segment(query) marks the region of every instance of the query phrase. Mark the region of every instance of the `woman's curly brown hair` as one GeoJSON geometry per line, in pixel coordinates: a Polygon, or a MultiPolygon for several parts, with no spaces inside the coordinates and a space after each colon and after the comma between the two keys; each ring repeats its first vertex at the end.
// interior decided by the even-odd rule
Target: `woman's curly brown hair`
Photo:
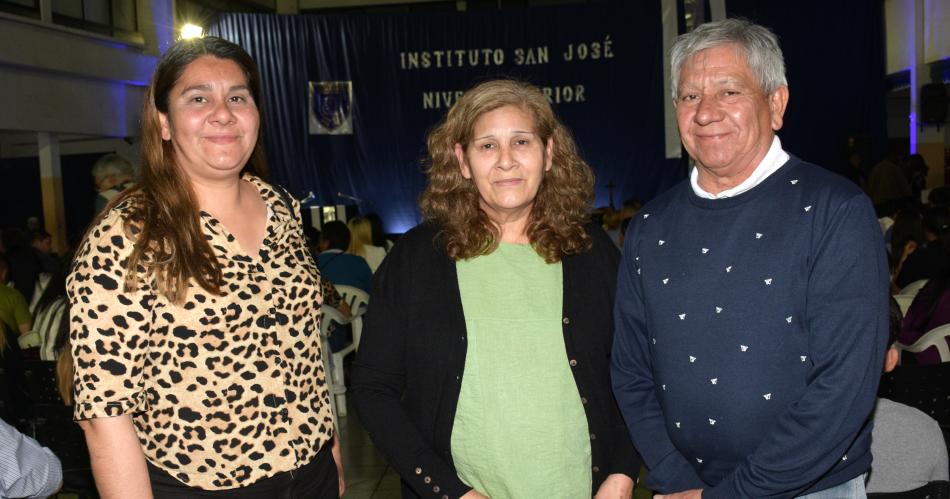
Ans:
{"type": "Polygon", "coordinates": [[[454,150],[457,143],[465,150],[472,139],[475,122],[486,113],[510,105],[528,112],[534,117],[536,132],[544,144],[553,139],[552,167],[544,175],[529,216],[525,232],[536,252],[549,263],[560,261],[563,256],[588,251],[592,244],[584,226],[587,222],[593,191],[593,174],[587,163],[579,157],[576,145],[568,129],[556,117],[546,96],[534,85],[512,80],[492,80],[477,85],[461,96],[444,118],[428,135],[427,186],[420,199],[420,207],[424,220],[439,227],[437,239],[454,261],[492,253],[499,244],[500,230],[479,206],[479,194],[473,181],[464,178],[454,150]]]}

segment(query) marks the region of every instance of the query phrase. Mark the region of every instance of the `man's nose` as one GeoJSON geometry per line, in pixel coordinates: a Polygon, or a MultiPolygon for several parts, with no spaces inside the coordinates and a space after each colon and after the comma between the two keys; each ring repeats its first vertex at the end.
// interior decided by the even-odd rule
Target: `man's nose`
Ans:
{"type": "Polygon", "coordinates": [[[696,106],[694,117],[695,122],[701,125],[706,125],[721,119],[722,114],[717,102],[713,96],[702,96],[696,106]]]}

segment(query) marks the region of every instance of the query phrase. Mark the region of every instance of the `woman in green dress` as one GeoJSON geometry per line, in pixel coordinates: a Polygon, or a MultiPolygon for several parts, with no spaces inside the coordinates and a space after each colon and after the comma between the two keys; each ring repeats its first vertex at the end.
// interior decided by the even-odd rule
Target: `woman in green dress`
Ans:
{"type": "Polygon", "coordinates": [[[588,217],[594,175],[578,155],[569,131],[556,118],[545,95],[532,85],[508,80],[484,82],[465,93],[428,137],[428,185],[420,201],[424,222],[400,238],[378,271],[353,372],[353,394],[360,417],[376,445],[403,479],[403,497],[532,498],[630,497],[640,464],[610,389],[609,360],[613,330],[612,306],[619,253],[611,241],[588,217]]]}

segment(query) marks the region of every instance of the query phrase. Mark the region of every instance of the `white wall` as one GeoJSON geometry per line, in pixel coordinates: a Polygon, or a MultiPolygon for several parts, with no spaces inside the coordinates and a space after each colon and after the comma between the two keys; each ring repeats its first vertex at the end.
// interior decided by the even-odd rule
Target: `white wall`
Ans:
{"type": "Polygon", "coordinates": [[[925,62],[930,63],[944,59],[950,58],[950,13],[950,0],[925,0],[925,25],[924,34],[925,62]]]}
{"type": "Polygon", "coordinates": [[[931,63],[950,57],[950,22],[950,1],[946,0],[886,0],[884,4],[885,12],[886,35],[887,73],[891,74],[911,68],[915,64],[914,55],[915,32],[914,13],[918,1],[923,5],[924,63],[931,63]]]}
{"type": "Polygon", "coordinates": [[[47,132],[98,137],[128,137],[137,135],[142,97],[160,51],[171,42],[173,34],[173,0],[137,0],[138,20],[142,35],[142,43],[132,43],[18,16],[0,13],[0,110],[0,132],[47,132]]]}

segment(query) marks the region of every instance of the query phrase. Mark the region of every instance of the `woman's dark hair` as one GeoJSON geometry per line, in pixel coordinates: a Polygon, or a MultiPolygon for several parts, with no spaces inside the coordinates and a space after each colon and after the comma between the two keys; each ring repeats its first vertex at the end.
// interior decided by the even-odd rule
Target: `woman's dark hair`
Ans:
{"type": "Polygon", "coordinates": [[[939,239],[946,239],[950,234],[950,207],[944,206],[935,206],[926,210],[923,215],[922,222],[924,230],[928,231],[934,235],[939,239]]]}
{"type": "Polygon", "coordinates": [[[375,213],[370,213],[363,217],[371,223],[371,230],[372,244],[386,249],[387,247],[387,242],[381,218],[375,213]]]}
{"type": "Polygon", "coordinates": [[[346,251],[350,244],[351,236],[348,225],[340,221],[330,221],[323,224],[323,229],[321,233],[321,238],[328,243],[330,249],[336,249],[346,251]]]}
{"type": "Polygon", "coordinates": [[[900,258],[907,242],[912,241],[920,245],[924,240],[923,226],[919,211],[915,208],[908,208],[900,211],[896,216],[895,220],[890,232],[891,264],[895,265],[900,258]]]}
{"type": "MultiPolygon", "coordinates": [[[[144,99],[141,135],[141,178],[136,186],[118,195],[100,215],[100,219],[115,205],[129,200],[130,212],[125,222],[126,233],[133,238],[134,248],[125,265],[126,271],[125,289],[136,290],[143,273],[154,276],[157,291],[177,303],[183,301],[191,281],[210,293],[219,294],[222,276],[216,257],[203,232],[196,197],[185,175],[176,164],[172,142],[163,140],[160,115],[169,115],[169,94],[190,64],[204,56],[233,61],[244,74],[247,86],[260,115],[263,101],[260,78],[257,66],[248,53],[238,45],[217,37],[206,37],[179,41],[168,49],[159,60],[144,99]]],[[[244,170],[265,178],[267,170],[263,146],[263,123],[260,123],[254,149],[244,170]]]]}

